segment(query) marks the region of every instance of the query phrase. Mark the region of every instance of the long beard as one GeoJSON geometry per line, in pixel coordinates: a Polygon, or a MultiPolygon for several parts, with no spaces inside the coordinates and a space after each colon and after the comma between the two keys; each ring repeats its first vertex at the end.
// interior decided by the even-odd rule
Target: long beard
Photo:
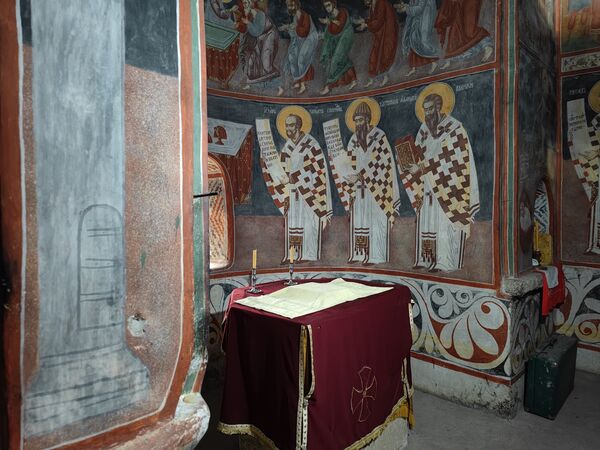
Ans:
{"type": "Polygon", "coordinates": [[[438,126],[440,122],[440,115],[437,113],[425,117],[425,121],[428,128],[434,137],[437,138],[438,136],[438,126]]]}
{"type": "Polygon", "coordinates": [[[356,133],[359,144],[366,150],[367,148],[367,142],[368,128],[365,126],[357,126],[356,129],[356,133]]]}

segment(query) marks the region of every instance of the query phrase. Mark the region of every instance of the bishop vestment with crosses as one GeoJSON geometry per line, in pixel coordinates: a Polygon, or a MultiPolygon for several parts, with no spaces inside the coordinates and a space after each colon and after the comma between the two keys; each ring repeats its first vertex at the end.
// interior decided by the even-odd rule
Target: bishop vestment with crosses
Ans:
{"type": "Polygon", "coordinates": [[[332,203],[326,161],[319,143],[309,134],[312,124],[310,114],[301,106],[288,106],[280,112],[277,119],[277,127],[280,134],[287,140],[279,154],[275,148],[268,119],[257,119],[256,124],[259,143],[261,150],[261,166],[264,180],[276,206],[285,218],[286,237],[283,261],[289,260],[289,248],[293,246],[296,262],[319,260],[321,255],[322,232],[332,216],[332,203]]]}
{"type": "Polygon", "coordinates": [[[597,82],[590,91],[588,97],[588,103],[592,110],[597,113],[589,125],[586,114],[585,98],[571,100],[567,102],[568,140],[568,145],[572,160],[574,164],[576,173],[581,183],[589,203],[588,243],[586,253],[593,254],[600,254],[600,208],[599,183],[600,161],[600,82],[597,82]]]}
{"type": "Polygon", "coordinates": [[[470,235],[472,222],[480,207],[477,173],[469,137],[461,122],[450,115],[454,105],[454,94],[450,86],[444,83],[434,83],[423,90],[417,99],[416,112],[422,124],[413,143],[404,141],[396,144],[401,179],[417,216],[415,243],[415,268],[424,268],[430,271],[453,271],[463,267],[465,244],[470,235]],[[408,151],[414,152],[411,158],[402,154],[408,151]]]}
{"type": "Polygon", "coordinates": [[[346,148],[342,142],[338,119],[331,120],[323,124],[333,178],[343,205],[350,216],[349,262],[360,262],[364,264],[384,263],[390,261],[390,232],[400,204],[398,179],[394,165],[393,152],[385,133],[377,127],[381,113],[378,103],[372,98],[362,98],[354,101],[348,108],[346,115],[346,125],[354,132],[346,148]]]}

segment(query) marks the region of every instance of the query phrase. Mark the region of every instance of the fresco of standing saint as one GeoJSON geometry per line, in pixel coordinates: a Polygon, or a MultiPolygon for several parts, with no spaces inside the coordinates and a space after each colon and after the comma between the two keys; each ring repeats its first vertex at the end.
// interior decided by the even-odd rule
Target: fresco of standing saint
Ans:
{"type": "Polygon", "coordinates": [[[320,92],[321,96],[327,94],[334,88],[347,85],[349,90],[353,89],[356,85],[357,81],[356,72],[353,64],[348,55],[352,47],[354,40],[354,31],[348,11],[337,6],[337,0],[325,0],[323,4],[328,16],[325,18],[320,18],[319,21],[327,26],[323,38],[323,43],[320,63],[325,68],[326,76],[326,84],[320,92]]]}
{"type": "Polygon", "coordinates": [[[398,44],[398,32],[399,26],[396,16],[396,12],[388,0],[364,0],[365,5],[369,8],[369,14],[367,20],[361,19],[356,21],[359,30],[368,29],[373,35],[373,41],[369,58],[369,79],[364,87],[370,87],[374,82],[376,76],[384,75],[379,85],[384,86],[388,83],[389,79],[387,72],[393,65],[398,44]]]}
{"type": "MultiPolygon", "coordinates": [[[[301,9],[299,0],[286,0],[288,12],[292,19],[292,23],[280,27],[280,31],[287,31],[290,36],[290,43],[288,47],[287,59],[284,67],[284,71],[289,73],[293,80],[293,88],[298,90],[297,94],[302,94],[306,89],[306,83],[314,79],[315,71],[312,62],[319,40],[318,32],[310,15],[305,11],[301,9]]],[[[283,85],[278,88],[278,95],[281,96],[284,92],[283,85]]]]}
{"type": "Polygon", "coordinates": [[[346,124],[353,134],[346,148],[343,144],[338,119],[333,119],[323,124],[324,131],[333,178],[344,207],[350,215],[349,262],[360,262],[364,264],[389,263],[390,257],[389,245],[391,229],[400,206],[399,188],[392,150],[384,131],[377,127],[381,116],[380,107],[376,100],[369,98],[360,98],[351,103],[346,112],[346,124]]]}
{"type": "Polygon", "coordinates": [[[437,13],[436,0],[410,0],[409,4],[401,2],[393,6],[399,11],[407,15],[402,38],[402,51],[404,55],[408,57],[408,61],[410,69],[406,76],[414,74],[417,68],[431,64],[430,73],[436,69],[441,51],[439,41],[434,30],[434,25],[437,13]]]}
{"type": "Polygon", "coordinates": [[[477,54],[482,53],[481,62],[487,62],[493,54],[493,43],[488,31],[479,25],[479,19],[482,4],[482,0],[465,0],[461,1],[447,0],[442,3],[435,22],[435,27],[439,35],[443,50],[443,54],[445,61],[442,65],[442,69],[448,67],[451,61],[467,60],[477,54]]]}
{"type": "Polygon", "coordinates": [[[321,256],[322,234],[332,215],[332,202],[326,161],[320,145],[310,133],[312,126],[312,117],[303,107],[293,105],[283,108],[277,116],[277,128],[281,136],[286,140],[281,152],[277,152],[270,129],[269,119],[256,119],[257,135],[261,152],[261,165],[264,179],[275,204],[285,218],[286,235],[283,262],[289,259],[289,249],[293,246],[296,262],[319,260],[321,256]]]}
{"type": "Polygon", "coordinates": [[[454,93],[451,87],[444,83],[435,83],[423,89],[418,98],[415,108],[417,116],[422,123],[413,145],[411,139],[405,140],[404,145],[396,145],[400,175],[417,216],[416,221],[416,229],[415,268],[425,268],[430,271],[454,271],[463,267],[465,243],[469,237],[475,214],[479,211],[479,192],[476,168],[472,150],[468,135],[461,122],[451,116],[455,101],[454,93]]]}
{"type": "Polygon", "coordinates": [[[240,57],[246,80],[245,90],[250,89],[250,84],[267,81],[279,76],[279,71],[275,64],[279,43],[279,34],[270,17],[260,10],[254,0],[242,0],[241,8],[237,5],[232,8],[235,20],[235,28],[244,35],[240,48],[240,57]]]}
{"type": "Polygon", "coordinates": [[[589,124],[586,115],[585,98],[574,99],[567,102],[568,140],[569,151],[577,174],[589,202],[589,213],[588,244],[586,254],[600,254],[600,203],[599,194],[600,150],[600,82],[596,82],[588,94],[588,103],[590,107],[596,114],[589,124]]]}

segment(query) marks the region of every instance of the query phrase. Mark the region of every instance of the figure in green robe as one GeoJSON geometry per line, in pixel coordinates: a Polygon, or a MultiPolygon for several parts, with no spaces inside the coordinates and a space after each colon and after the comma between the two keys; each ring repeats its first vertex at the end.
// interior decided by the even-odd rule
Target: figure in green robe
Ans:
{"type": "Polygon", "coordinates": [[[353,63],[348,56],[353,44],[354,38],[354,32],[348,12],[342,8],[338,9],[336,0],[325,0],[323,4],[329,17],[318,19],[327,26],[324,36],[321,58],[321,64],[326,70],[326,86],[319,92],[323,95],[329,93],[333,88],[341,86],[348,85],[348,91],[356,87],[357,79],[353,63]]]}

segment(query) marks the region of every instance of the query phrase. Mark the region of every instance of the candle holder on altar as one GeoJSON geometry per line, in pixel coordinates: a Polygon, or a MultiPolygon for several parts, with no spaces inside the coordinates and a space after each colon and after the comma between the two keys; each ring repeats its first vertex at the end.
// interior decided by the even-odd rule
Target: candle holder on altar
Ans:
{"type": "Polygon", "coordinates": [[[295,281],[294,280],[294,264],[295,263],[291,262],[289,264],[289,278],[285,283],[284,281],[284,285],[289,286],[297,285],[299,283],[295,281]]]}
{"type": "Polygon", "coordinates": [[[247,293],[258,294],[263,292],[262,290],[256,287],[256,282],[257,278],[256,273],[256,268],[252,268],[251,274],[250,277],[250,288],[246,290],[247,293]]]}

